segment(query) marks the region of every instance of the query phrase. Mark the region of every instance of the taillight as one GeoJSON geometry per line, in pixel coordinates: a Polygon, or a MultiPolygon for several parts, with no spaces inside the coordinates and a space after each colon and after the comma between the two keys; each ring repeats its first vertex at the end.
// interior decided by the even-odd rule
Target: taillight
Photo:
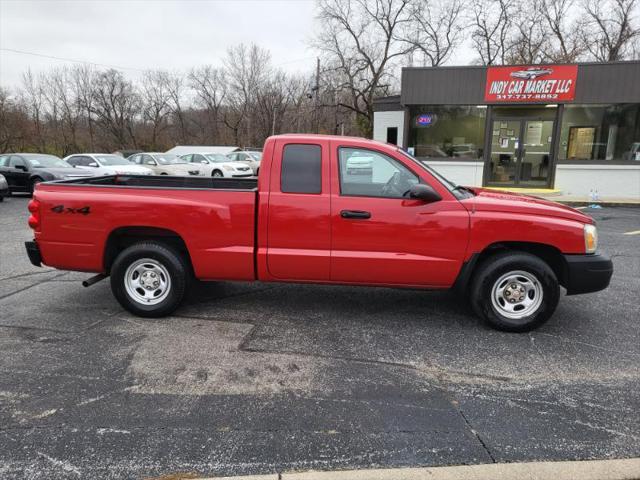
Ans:
{"type": "Polygon", "coordinates": [[[29,227],[36,230],[40,227],[40,202],[34,198],[28,202],[28,211],[32,214],[29,216],[28,223],[29,227]]]}

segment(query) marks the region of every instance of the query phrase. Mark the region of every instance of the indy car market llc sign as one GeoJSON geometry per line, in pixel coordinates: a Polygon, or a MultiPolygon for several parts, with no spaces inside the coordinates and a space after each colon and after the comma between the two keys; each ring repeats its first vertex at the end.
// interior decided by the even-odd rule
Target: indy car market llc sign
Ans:
{"type": "Polygon", "coordinates": [[[570,101],[574,99],[578,65],[540,65],[538,66],[511,66],[489,67],[487,71],[487,79],[485,89],[485,102],[547,102],[570,101]]]}

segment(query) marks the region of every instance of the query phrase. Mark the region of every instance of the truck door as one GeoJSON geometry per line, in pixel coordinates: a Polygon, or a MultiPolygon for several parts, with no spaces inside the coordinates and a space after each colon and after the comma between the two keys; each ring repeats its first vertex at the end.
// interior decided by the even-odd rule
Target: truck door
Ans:
{"type": "Polygon", "coordinates": [[[446,287],[453,283],[462,264],[468,238],[469,213],[448,190],[436,182],[428,172],[410,160],[402,161],[386,153],[368,148],[344,148],[332,141],[332,165],[336,172],[332,179],[332,245],[331,280],[337,282],[391,285],[446,287]],[[418,183],[429,184],[444,196],[441,201],[429,203],[407,197],[409,188],[418,183]]]}
{"type": "Polygon", "coordinates": [[[328,281],[330,277],[330,203],[329,144],[327,140],[305,141],[298,143],[287,140],[277,140],[274,147],[273,160],[271,166],[268,207],[267,265],[269,274],[277,279],[290,280],[328,281]]]}

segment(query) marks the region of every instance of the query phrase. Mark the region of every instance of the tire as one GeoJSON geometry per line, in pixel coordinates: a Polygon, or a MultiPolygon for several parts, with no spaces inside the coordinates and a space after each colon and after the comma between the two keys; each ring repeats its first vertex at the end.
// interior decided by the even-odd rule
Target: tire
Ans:
{"type": "Polygon", "coordinates": [[[223,178],[224,176],[222,172],[218,170],[214,170],[212,173],[212,177],[219,178],[223,178]]]}
{"type": "Polygon", "coordinates": [[[43,180],[42,178],[38,177],[34,177],[31,182],[30,190],[29,194],[33,195],[36,185],[42,182],[43,180]]]}
{"type": "Polygon", "coordinates": [[[559,284],[555,274],[548,264],[538,257],[524,252],[515,252],[511,251],[494,255],[483,261],[474,275],[471,287],[471,305],[476,315],[497,330],[512,332],[525,332],[535,329],[547,321],[553,314],[558,304],[560,296],[559,284]]]}
{"type": "Polygon", "coordinates": [[[169,246],[154,242],[142,242],[133,245],[122,251],[115,260],[111,268],[110,281],[113,294],[123,308],[135,315],[152,318],[165,316],[170,314],[181,304],[186,292],[190,278],[190,266],[185,258],[169,246]],[[158,282],[157,290],[153,290],[154,282],[158,282]]]}

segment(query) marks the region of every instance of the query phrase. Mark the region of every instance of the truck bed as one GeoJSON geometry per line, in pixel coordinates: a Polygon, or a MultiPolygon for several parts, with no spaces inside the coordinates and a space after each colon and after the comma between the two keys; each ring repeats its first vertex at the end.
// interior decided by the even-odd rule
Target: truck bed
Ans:
{"type": "Polygon", "coordinates": [[[257,191],[257,178],[241,178],[235,179],[219,178],[199,176],[169,176],[165,175],[153,176],[110,175],[106,176],[91,177],[55,182],[56,184],[85,185],[116,187],[156,188],[169,189],[213,189],[257,191]]]}
{"type": "Polygon", "coordinates": [[[107,271],[109,250],[115,245],[127,244],[146,234],[153,237],[171,237],[184,246],[184,251],[190,256],[196,277],[205,280],[227,279],[254,280],[254,249],[256,221],[257,179],[221,179],[209,177],[136,176],[116,175],[55,182],[45,182],[38,185],[34,197],[40,205],[41,220],[35,234],[45,264],[53,267],[100,273],[107,271]]]}

